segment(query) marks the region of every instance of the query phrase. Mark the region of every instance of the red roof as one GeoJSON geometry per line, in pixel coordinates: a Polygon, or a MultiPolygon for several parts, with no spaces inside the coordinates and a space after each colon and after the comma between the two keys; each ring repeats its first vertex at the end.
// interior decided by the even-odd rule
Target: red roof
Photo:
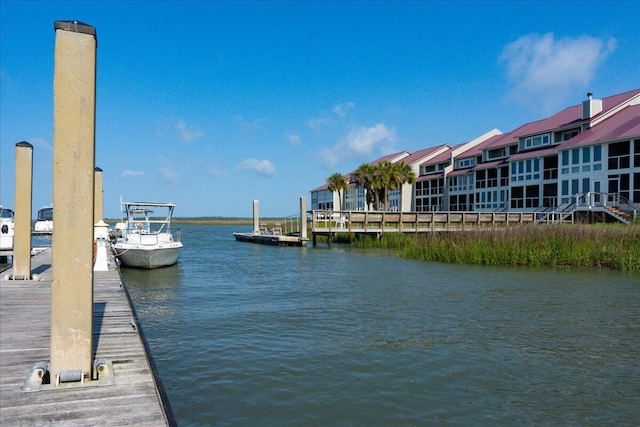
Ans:
{"type": "Polygon", "coordinates": [[[418,161],[420,161],[424,158],[432,154],[436,151],[441,149],[444,147],[450,147],[446,144],[441,144],[443,145],[436,146],[421,150],[411,154],[403,159],[402,160],[408,164],[412,164],[418,161]]]}
{"type": "Polygon", "coordinates": [[[640,136],[640,104],[626,107],[616,114],[593,127],[588,129],[560,145],[556,150],[561,150],[573,147],[589,145],[613,140],[630,139],[640,136]]]}
{"type": "MultiPolygon", "coordinates": [[[[548,131],[569,126],[573,124],[577,126],[583,122],[582,115],[582,103],[567,108],[552,116],[546,119],[541,120],[524,125],[518,132],[516,136],[520,137],[548,132],[548,131]]],[[[608,97],[602,99],[602,111],[594,116],[595,118],[603,114],[634,96],[640,93],[640,89],[636,89],[631,91],[608,97]]]]}
{"type": "Polygon", "coordinates": [[[534,158],[539,157],[543,157],[555,154],[556,152],[557,146],[555,147],[550,147],[542,149],[525,151],[513,155],[508,158],[508,161],[513,161],[517,160],[534,158]]]}
{"type": "Polygon", "coordinates": [[[453,176],[457,176],[462,175],[473,172],[474,170],[474,168],[467,168],[463,169],[457,169],[447,174],[448,177],[453,176]]]}
{"type": "Polygon", "coordinates": [[[417,178],[416,177],[416,182],[419,182],[432,179],[441,178],[445,175],[443,171],[439,171],[437,172],[432,172],[425,175],[422,175],[417,178]]]}
{"type": "Polygon", "coordinates": [[[482,170],[500,166],[504,164],[507,164],[508,160],[502,159],[499,160],[497,160],[481,163],[472,168],[474,169],[472,170],[482,170]]]}

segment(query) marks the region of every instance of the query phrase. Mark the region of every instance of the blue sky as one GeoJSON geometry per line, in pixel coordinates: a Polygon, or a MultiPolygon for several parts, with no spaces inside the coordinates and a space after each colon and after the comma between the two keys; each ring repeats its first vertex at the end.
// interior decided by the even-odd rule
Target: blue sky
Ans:
{"type": "Polygon", "coordinates": [[[385,154],[404,150],[415,151],[444,143],[466,142],[496,127],[504,132],[581,102],[589,91],[600,98],[640,87],[640,1],[394,2],[377,1],[313,2],[132,1],[40,2],[0,0],[0,204],[14,206],[15,143],[25,140],[34,145],[34,211],[52,201],[53,88],[54,20],[77,20],[96,27],[98,41],[96,135],[96,165],[104,170],[105,217],[120,217],[119,199],[177,202],[176,216],[252,216],[252,200],[259,199],[261,217],[298,214],[299,200],[335,172],[347,173],[385,154]]]}

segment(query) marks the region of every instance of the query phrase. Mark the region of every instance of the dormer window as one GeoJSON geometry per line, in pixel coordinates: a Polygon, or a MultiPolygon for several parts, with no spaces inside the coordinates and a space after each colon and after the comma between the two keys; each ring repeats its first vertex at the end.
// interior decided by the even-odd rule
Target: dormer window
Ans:
{"type": "Polygon", "coordinates": [[[524,149],[530,149],[542,146],[549,145],[550,143],[550,134],[543,134],[545,135],[540,135],[524,138],[524,149]]]}
{"type": "Polygon", "coordinates": [[[459,161],[459,168],[465,168],[470,167],[475,165],[475,158],[470,158],[466,159],[463,159],[459,161]]]}
{"type": "Polygon", "coordinates": [[[506,147],[500,147],[502,148],[493,149],[488,151],[486,155],[487,156],[487,160],[497,159],[506,157],[506,147]]]}
{"type": "Polygon", "coordinates": [[[423,167],[423,174],[426,174],[431,172],[435,172],[436,170],[436,165],[428,165],[423,167]]]}

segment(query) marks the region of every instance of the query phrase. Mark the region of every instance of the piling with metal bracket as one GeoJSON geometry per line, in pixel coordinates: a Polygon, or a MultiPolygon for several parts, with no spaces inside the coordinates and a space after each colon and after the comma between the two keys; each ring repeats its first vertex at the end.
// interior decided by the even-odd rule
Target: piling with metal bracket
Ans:
{"type": "Polygon", "coordinates": [[[54,25],[55,33],[54,78],[53,198],[56,225],[53,230],[52,243],[51,344],[50,378],[68,379],[69,372],[82,372],[82,379],[92,372],[93,330],[93,260],[94,204],[96,63],[97,40],[95,28],[77,21],[56,21],[54,25]]]}

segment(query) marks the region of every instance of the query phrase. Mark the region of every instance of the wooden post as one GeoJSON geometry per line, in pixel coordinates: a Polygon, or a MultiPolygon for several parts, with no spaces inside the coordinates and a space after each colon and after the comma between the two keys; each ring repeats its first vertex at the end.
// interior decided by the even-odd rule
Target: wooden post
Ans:
{"type": "Polygon", "coordinates": [[[253,200],[253,234],[259,234],[260,230],[259,223],[259,204],[258,200],[253,200]]]}
{"type": "Polygon", "coordinates": [[[103,172],[101,168],[95,166],[94,173],[94,221],[98,222],[104,220],[103,208],[104,204],[103,185],[103,172]]]}
{"type": "Polygon", "coordinates": [[[77,380],[76,373],[81,371],[83,377],[92,375],[93,283],[94,185],[95,153],[95,122],[96,54],[97,42],[95,28],[76,21],[56,21],[54,25],[55,33],[54,82],[53,200],[55,208],[55,225],[52,238],[51,354],[50,373],[53,382],[59,376],[77,380]]]}
{"type": "Polygon", "coordinates": [[[300,200],[300,219],[301,223],[300,234],[300,238],[303,240],[307,240],[307,227],[306,204],[306,197],[301,197],[300,200]]]}
{"type": "Polygon", "coordinates": [[[13,250],[13,263],[14,279],[31,280],[31,234],[32,200],[33,156],[33,146],[27,142],[23,141],[16,144],[15,159],[14,233],[13,250]]]}

